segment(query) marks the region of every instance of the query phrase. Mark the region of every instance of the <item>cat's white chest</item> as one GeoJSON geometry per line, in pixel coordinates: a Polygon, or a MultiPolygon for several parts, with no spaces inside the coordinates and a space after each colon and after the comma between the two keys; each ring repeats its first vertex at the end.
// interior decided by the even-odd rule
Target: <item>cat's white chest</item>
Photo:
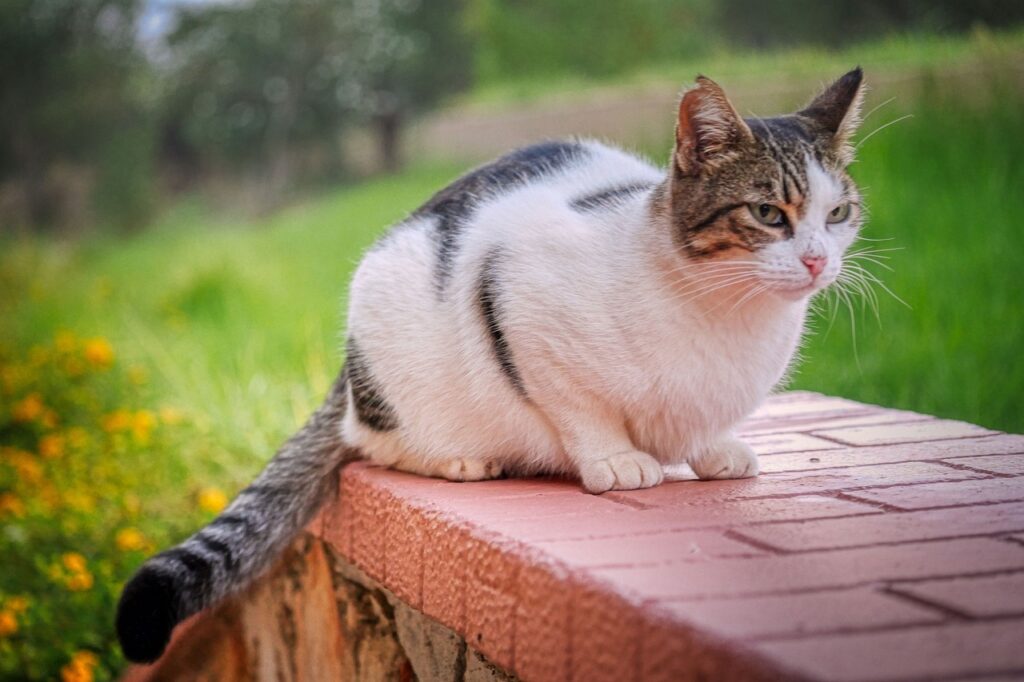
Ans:
{"type": "Polygon", "coordinates": [[[731,326],[728,319],[715,325],[693,324],[690,329],[663,330],[665,335],[635,374],[640,398],[628,410],[627,419],[638,445],[663,461],[683,461],[692,449],[702,447],[733,427],[760,404],[783,376],[796,350],[802,328],[803,309],[774,310],[774,315],[755,315],[754,319],[737,317],[731,326]]]}

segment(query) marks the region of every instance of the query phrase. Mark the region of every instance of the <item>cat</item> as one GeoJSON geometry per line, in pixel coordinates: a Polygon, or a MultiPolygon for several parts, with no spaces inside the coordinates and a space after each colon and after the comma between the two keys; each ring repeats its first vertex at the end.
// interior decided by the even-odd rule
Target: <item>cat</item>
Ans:
{"type": "Polygon", "coordinates": [[[663,480],[663,465],[686,462],[701,479],[748,477],[758,474],[757,456],[731,429],[758,406],[783,378],[801,340],[809,298],[835,281],[863,220],[857,187],[847,172],[864,89],[860,67],[840,77],[797,114],[767,119],[742,119],[717,83],[700,76],[679,102],[674,149],[666,172],[626,152],[592,141],[546,142],[513,152],[456,180],[391,230],[366,253],[351,282],[346,362],[324,403],[217,519],[181,544],[149,559],[123,589],[116,624],[123,651],[133,661],[153,661],[162,654],[176,623],[243,587],[270,565],[337,486],[337,468],[357,458],[427,476],[469,482],[509,474],[571,474],[591,493],[652,487],[663,480]]]}

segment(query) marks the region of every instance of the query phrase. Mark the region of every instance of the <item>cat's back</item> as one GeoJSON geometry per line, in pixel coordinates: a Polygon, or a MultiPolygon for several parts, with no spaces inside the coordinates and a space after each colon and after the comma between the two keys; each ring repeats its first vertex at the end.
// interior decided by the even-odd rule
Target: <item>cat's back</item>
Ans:
{"type": "Polygon", "coordinates": [[[604,210],[652,189],[662,179],[662,172],[638,156],[594,140],[576,139],[542,142],[517,149],[467,173],[437,192],[405,219],[389,230],[366,254],[352,283],[355,294],[368,294],[371,283],[376,290],[372,298],[394,296],[396,287],[435,294],[442,301],[457,271],[475,267],[473,252],[489,248],[486,244],[513,239],[521,244],[531,230],[542,230],[547,237],[554,236],[547,226],[569,219],[591,221],[604,210]]]}
{"type": "Polygon", "coordinates": [[[565,191],[569,200],[584,199],[586,192],[609,189],[617,182],[630,181],[637,184],[654,184],[662,174],[647,161],[633,154],[594,140],[580,139],[542,142],[517,149],[471,171],[438,192],[413,213],[413,217],[433,217],[441,220],[443,229],[453,223],[465,221],[475,209],[507,194],[536,187],[565,191]],[[581,194],[572,194],[577,189],[581,194]]]}

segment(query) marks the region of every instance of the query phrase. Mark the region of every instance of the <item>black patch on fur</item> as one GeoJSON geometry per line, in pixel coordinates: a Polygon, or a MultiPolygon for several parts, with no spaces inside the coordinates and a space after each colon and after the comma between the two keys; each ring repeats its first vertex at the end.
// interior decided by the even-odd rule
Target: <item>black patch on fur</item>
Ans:
{"type": "Polygon", "coordinates": [[[346,366],[353,397],[353,406],[359,421],[375,431],[384,432],[393,430],[398,427],[397,415],[394,409],[386,400],[379,385],[373,375],[366,359],[360,351],[354,339],[350,337],[347,344],[346,366]]]}
{"type": "Polygon", "coordinates": [[[206,531],[202,531],[195,536],[196,541],[201,545],[203,549],[221,558],[226,568],[230,573],[237,565],[233,552],[228,544],[204,534],[206,531]]]}
{"type": "Polygon", "coordinates": [[[190,592],[204,594],[211,580],[213,569],[211,561],[205,557],[182,546],[176,546],[157,556],[174,561],[184,566],[188,575],[188,582],[191,588],[190,592]]]}
{"type": "Polygon", "coordinates": [[[502,372],[508,379],[516,392],[525,398],[527,396],[522,379],[514,362],[510,348],[501,326],[497,292],[498,287],[496,267],[501,253],[495,249],[485,259],[482,267],[478,284],[478,299],[484,323],[491,340],[493,350],[502,372]]]}
{"type": "Polygon", "coordinates": [[[166,648],[173,630],[180,619],[180,597],[174,576],[164,574],[153,567],[143,567],[126,585],[121,595],[116,616],[116,630],[123,653],[128,660],[139,663],[147,663],[157,660],[166,648]]]}
{"type": "Polygon", "coordinates": [[[223,514],[214,519],[211,523],[209,527],[225,527],[223,526],[240,527],[246,533],[251,533],[253,530],[253,525],[251,521],[242,515],[232,514],[223,514]]]}
{"type": "Polygon", "coordinates": [[[587,149],[579,142],[543,142],[514,151],[463,176],[436,194],[414,213],[414,217],[436,217],[438,221],[437,231],[439,238],[436,275],[439,289],[443,289],[451,273],[451,265],[458,250],[458,239],[462,228],[481,201],[497,191],[518,186],[559,170],[582,159],[587,149]]]}
{"type": "Polygon", "coordinates": [[[635,183],[607,189],[577,198],[571,201],[571,207],[578,212],[585,212],[614,206],[619,200],[650,189],[654,183],[635,183]]]}

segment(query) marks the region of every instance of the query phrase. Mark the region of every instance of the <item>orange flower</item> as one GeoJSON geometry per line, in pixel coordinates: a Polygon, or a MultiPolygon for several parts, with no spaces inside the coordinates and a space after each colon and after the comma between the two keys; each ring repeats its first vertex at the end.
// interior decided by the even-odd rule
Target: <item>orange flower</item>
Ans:
{"type": "Polygon", "coordinates": [[[41,397],[38,393],[31,393],[13,407],[12,411],[12,415],[15,421],[24,422],[29,422],[34,420],[42,414],[45,408],[44,404],[41,397]]]}
{"type": "Polygon", "coordinates": [[[7,608],[16,613],[21,613],[27,610],[29,605],[28,598],[23,596],[15,596],[8,599],[6,604],[7,608]]]}
{"type": "Polygon", "coordinates": [[[62,558],[62,563],[67,570],[74,572],[83,572],[87,570],[87,564],[84,556],[76,552],[71,552],[63,554],[62,558]]]}
{"type": "Polygon", "coordinates": [[[19,626],[15,612],[11,609],[0,610],[0,638],[6,637],[17,632],[19,626]]]}
{"type": "Polygon", "coordinates": [[[86,571],[72,574],[67,580],[66,584],[69,590],[74,591],[85,591],[91,589],[94,583],[93,577],[89,572],[86,571]]]}
{"type": "Polygon", "coordinates": [[[48,435],[41,438],[39,442],[38,449],[41,456],[47,459],[54,459],[58,458],[64,453],[65,441],[62,436],[54,435],[48,435]]]}
{"type": "Polygon", "coordinates": [[[121,409],[104,416],[102,420],[102,428],[108,432],[114,432],[126,430],[131,426],[132,416],[129,411],[121,409]]]}
{"type": "Polygon", "coordinates": [[[133,415],[131,422],[131,427],[133,436],[136,442],[140,444],[144,444],[148,443],[151,432],[156,424],[156,420],[153,414],[146,410],[140,410],[133,415]]]}
{"type": "Polygon", "coordinates": [[[112,347],[108,341],[98,337],[87,340],[84,345],[83,354],[86,360],[94,366],[102,368],[109,367],[114,362],[114,352],[112,347]]]}
{"type": "Polygon", "coordinates": [[[7,514],[17,517],[21,517],[24,513],[24,506],[21,500],[11,493],[0,494],[0,516],[7,514]]]}
{"type": "Polygon", "coordinates": [[[119,530],[115,537],[115,545],[122,551],[135,551],[143,549],[146,545],[146,541],[144,536],[138,529],[131,527],[119,530]]]}
{"type": "Polygon", "coordinates": [[[22,480],[33,485],[37,484],[42,480],[43,472],[41,465],[36,461],[30,453],[12,448],[5,450],[4,455],[6,460],[14,469],[22,480]]]}
{"type": "Polygon", "coordinates": [[[93,670],[99,663],[97,656],[91,652],[85,651],[75,653],[70,662],[61,668],[61,682],[93,682],[94,679],[93,670]]]}
{"type": "Polygon", "coordinates": [[[204,489],[199,493],[198,500],[199,507],[203,510],[212,513],[218,513],[226,507],[228,502],[228,498],[224,492],[217,488],[210,487],[204,489]]]}

